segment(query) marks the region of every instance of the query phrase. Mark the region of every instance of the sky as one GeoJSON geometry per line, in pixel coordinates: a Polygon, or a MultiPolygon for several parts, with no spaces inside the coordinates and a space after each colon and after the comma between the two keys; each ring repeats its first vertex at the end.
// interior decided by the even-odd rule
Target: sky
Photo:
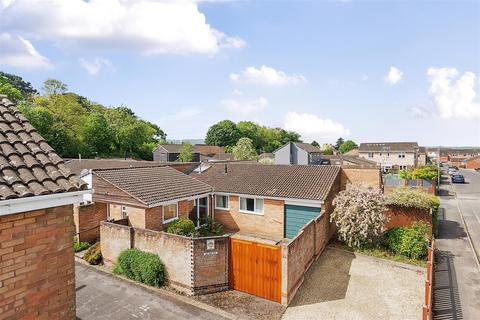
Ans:
{"type": "Polygon", "coordinates": [[[0,70],[20,75],[39,89],[46,78],[59,79],[68,85],[69,90],[108,106],[127,105],[140,117],[159,125],[170,139],[204,138],[209,126],[222,119],[246,120],[299,132],[305,142],[333,143],[340,136],[359,142],[416,141],[421,145],[480,146],[480,100],[477,94],[480,90],[480,1],[305,1],[149,0],[42,0],[0,0],[0,70]]]}

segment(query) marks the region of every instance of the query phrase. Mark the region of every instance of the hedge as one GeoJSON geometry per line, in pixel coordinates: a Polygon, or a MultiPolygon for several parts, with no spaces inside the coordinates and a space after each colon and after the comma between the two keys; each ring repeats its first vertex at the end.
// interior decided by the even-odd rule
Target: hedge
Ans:
{"type": "Polygon", "coordinates": [[[390,251],[410,258],[419,259],[425,258],[427,256],[429,241],[429,226],[425,223],[421,222],[417,222],[409,227],[400,227],[389,229],[384,235],[384,243],[390,251]]]}
{"type": "Polygon", "coordinates": [[[439,208],[440,203],[437,197],[428,193],[410,188],[404,187],[398,187],[391,193],[386,196],[386,204],[391,205],[405,207],[421,209],[429,209],[433,207],[439,208]]]}
{"type": "Polygon", "coordinates": [[[168,225],[166,231],[169,233],[186,236],[191,237],[197,237],[198,233],[196,229],[193,221],[187,218],[180,218],[174,221],[169,224],[168,225]]]}
{"type": "Polygon", "coordinates": [[[159,287],[165,282],[165,268],[158,255],[141,251],[137,249],[129,249],[122,252],[117,259],[117,263],[113,270],[114,273],[124,275],[128,278],[148,285],[159,287]]]}

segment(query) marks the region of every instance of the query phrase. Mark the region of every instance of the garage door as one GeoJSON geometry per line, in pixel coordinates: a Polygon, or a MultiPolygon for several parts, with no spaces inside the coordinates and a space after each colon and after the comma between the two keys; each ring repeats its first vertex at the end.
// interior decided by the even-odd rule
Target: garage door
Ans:
{"type": "Polygon", "coordinates": [[[230,238],[230,287],[236,290],[252,294],[272,301],[281,302],[281,281],[282,253],[280,246],[269,245],[250,241],[235,239],[230,238]]]}
{"type": "Polygon", "coordinates": [[[293,205],[287,205],[287,203],[284,207],[285,213],[285,237],[290,239],[295,237],[303,226],[311,220],[319,216],[320,214],[320,208],[316,207],[312,207],[293,205]]]}

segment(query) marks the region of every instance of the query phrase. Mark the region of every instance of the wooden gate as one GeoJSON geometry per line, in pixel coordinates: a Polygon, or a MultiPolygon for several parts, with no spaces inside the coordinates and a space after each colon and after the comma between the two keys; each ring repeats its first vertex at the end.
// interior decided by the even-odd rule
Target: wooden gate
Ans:
{"type": "Polygon", "coordinates": [[[230,238],[230,287],[236,290],[252,294],[263,298],[281,303],[281,283],[282,253],[281,247],[243,240],[235,239],[230,238]]]}

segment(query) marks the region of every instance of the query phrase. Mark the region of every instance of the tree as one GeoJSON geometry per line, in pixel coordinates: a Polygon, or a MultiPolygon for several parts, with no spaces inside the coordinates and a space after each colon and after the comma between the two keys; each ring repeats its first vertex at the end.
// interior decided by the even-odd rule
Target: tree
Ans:
{"type": "Polygon", "coordinates": [[[23,98],[21,92],[16,88],[10,84],[9,80],[5,77],[0,75],[0,94],[7,95],[8,99],[15,103],[19,102],[23,98]]]}
{"type": "Polygon", "coordinates": [[[329,144],[323,144],[322,149],[322,153],[325,155],[333,155],[333,153],[332,146],[329,144]]]}
{"type": "Polygon", "coordinates": [[[335,208],[331,215],[330,220],[335,222],[340,240],[344,241],[349,247],[359,247],[378,239],[385,229],[385,223],[388,222],[388,217],[384,214],[385,206],[385,201],[383,196],[378,189],[374,189],[359,185],[348,185],[347,189],[338,193],[333,202],[335,208]]]}
{"type": "Polygon", "coordinates": [[[339,150],[341,145],[344,143],[344,139],[341,137],[339,138],[338,138],[335,144],[335,149],[339,150]]]}
{"type": "Polygon", "coordinates": [[[24,100],[34,95],[39,93],[34,89],[30,82],[27,82],[22,79],[22,77],[0,71],[0,77],[5,77],[8,81],[9,84],[18,90],[19,90],[24,100]]]}
{"type": "Polygon", "coordinates": [[[321,145],[316,141],[315,140],[311,142],[311,145],[314,146],[318,147],[321,145]]]}
{"type": "Polygon", "coordinates": [[[239,133],[239,137],[246,137],[251,139],[254,146],[257,151],[257,152],[261,150],[262,144],[262,139],[260,133],[260,126],[253,122],[249,121],[241,121],[236,124],[239,133]]]}
{"type": "Polygon", "coordinates": [[[205,144],[214,145],[225,147],[226,146],[232,146],[236,144],[240,136],[240,133],[235,123],[229,120],[223,120],[213,125],[208,129],[205,140],[205,144]]]}
{"type": "Polygon", "coordinates": [[[85,121],[84,130],[84,137],[85,143],[90,153],[97,153],[101,155],[108,155],[111,149],[113,137],[111,129],[104,115],[100,113],[96,112],[89,115],[85,121]]]}
{"type": "Polygon", "coordinates": [[[354,141],[350,140],[346,140],[346,141],[342,143],[342,144],[338,150],[343,154],[351,150],[359,148],[358,147],[358,146],[354,141]]]}
{"type": "Polygon", "coordinates": [[[193,155],[194,149],[191,143],[187,142],[182,142],[182,145],[180,153],[178,159],[181,162],[191,162],[193,159],[193,155]]]}
{"type": "Polygon", "coordinates": [[[256,158],[257,154],[254,147],[251,139],[249,138],[243,137],[245,138],[240,138],[237,143],[233,148],[233,153],[236,161],[237,160],[252,160],[256,158]]]}
{"type": "Polygon", "coordinates": [[[42,88],[44,92],[48,95],[49,94],[62,94],[66,92],[68,88],[68,86],[64,83],[60,81],[55,79],[49,78],[44,83],[42,88]]]}

